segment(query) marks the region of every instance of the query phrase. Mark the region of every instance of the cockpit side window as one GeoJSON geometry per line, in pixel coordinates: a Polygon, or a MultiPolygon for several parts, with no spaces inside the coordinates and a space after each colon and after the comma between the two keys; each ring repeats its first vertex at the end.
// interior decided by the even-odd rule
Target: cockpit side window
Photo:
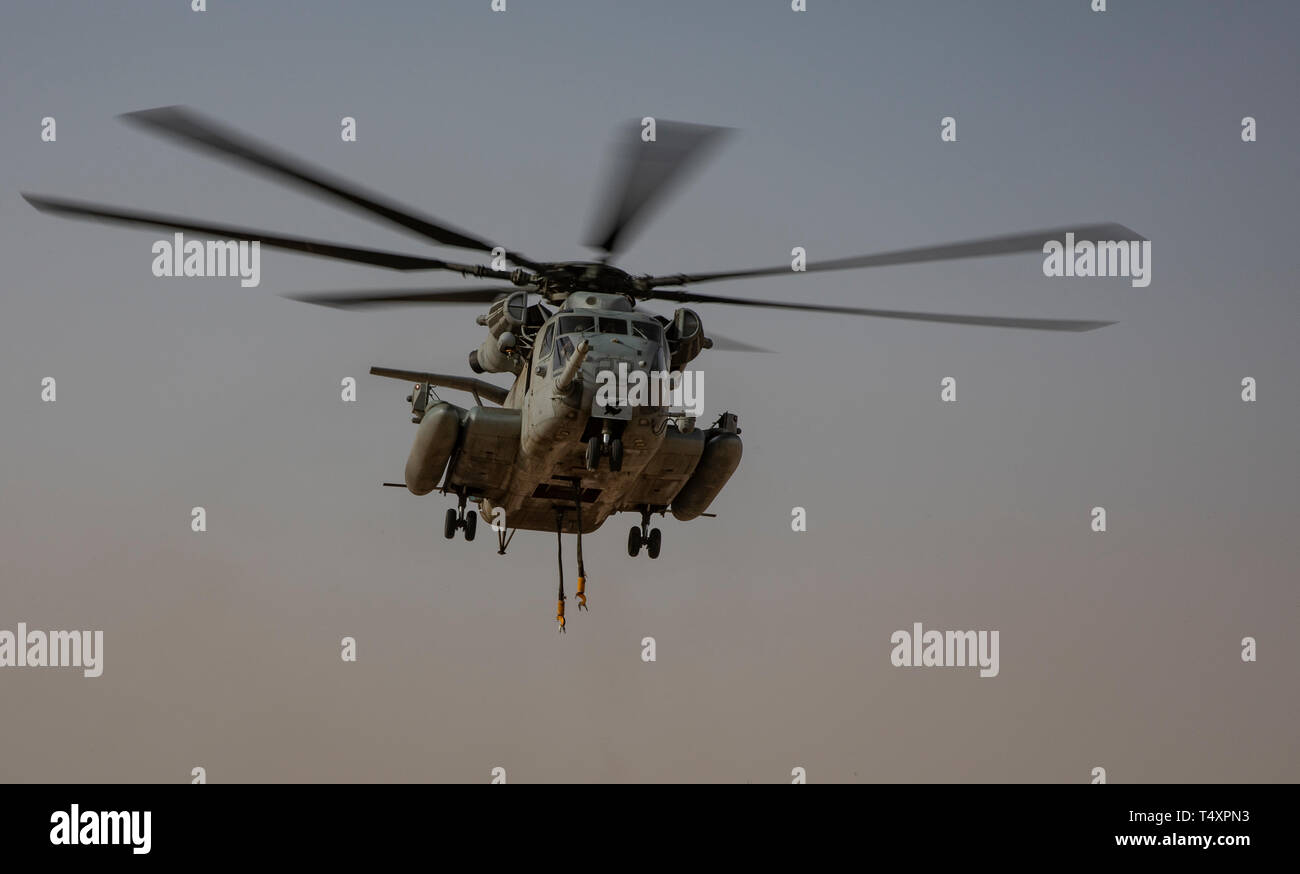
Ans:
{"type": "Polygon", "coordinates": [[[551,354],[551,342],[553,334],[554,324],[553,322],[545,327],[540,343],[538,345],[538,353],[537,360],[540,362],[548,359],[551,354]]]}
{"type": "Polygon", "coordinates": [[[595,317],[589,316],[569,315],[571,316],[562,316],[559,321],[559,333],[563,334],[580,333],[595,330],[595,317]]]}
{"type": "Polygon", "coordinates": [[[599,322],[600,333],[607,334],[628,335],[628,330],[627,322],[624,319],[616,318],[600,317],[599,322]]]}
{"type": "Polygon", "coordinates": [[[563,368],[575,350],[575,345],[570,337],[566,336],[561,336],[556,340],[555,347],[555,356],[554,367],[557,373],[562,367],[563,368]]]}
{"type": "Polygon", "coordinates": [[[651,369],[657,371],[665,370],[668,359],[665,349],[664,337],[662,327],[656,323],[644,321],[632,321],[632,330],[634,335],[654,342],[656,346],[651,369]]]}

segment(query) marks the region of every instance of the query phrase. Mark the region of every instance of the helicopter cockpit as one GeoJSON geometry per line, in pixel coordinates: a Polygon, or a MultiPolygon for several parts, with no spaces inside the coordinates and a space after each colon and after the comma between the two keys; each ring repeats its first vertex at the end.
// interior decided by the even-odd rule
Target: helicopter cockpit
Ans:
{"type": "Polygon", "coordinates": [[[640,316],[618,316],[575,314],[560,314],[551,320],[542,330],[536,361],[540,364],[551,360],[553,367],[557,370],[565,365],[581,341],[597,337],[628,338],[641,342],[629,343],[629,347],[645,349],[649,354],[646,361],[652,370],[664,370],[668,359],[663,327],[651,318],[640,316]]]}

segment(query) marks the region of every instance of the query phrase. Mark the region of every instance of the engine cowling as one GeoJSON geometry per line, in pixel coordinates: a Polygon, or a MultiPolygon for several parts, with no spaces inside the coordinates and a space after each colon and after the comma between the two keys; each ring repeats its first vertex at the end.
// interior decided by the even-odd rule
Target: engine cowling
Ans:
{"type": "Polygon", "coordinates": [[[530,305],[528,292],[520,291],[506,295],[492,304],[487,314],[479,317],[477,321],[488,328],[489,334],[477,350],[469,354],[469,365],[475,373],[491,372],[496,373],[519,373],[525,364],[521,355],[514,354],[519,342],[519,338],[527,336],[526,329],[543,325],[550,312],[536,302],[530,305]]]}
{"type": "Polygon", "coordinates": [[[524,363],[522,357],[515,352],[514,333],[503,331],[500,336],[488,335],[478,349],[470,353],[469,362],[471,369],[476,373],[490,372],[495,373],[519,373],[524,363]]]}

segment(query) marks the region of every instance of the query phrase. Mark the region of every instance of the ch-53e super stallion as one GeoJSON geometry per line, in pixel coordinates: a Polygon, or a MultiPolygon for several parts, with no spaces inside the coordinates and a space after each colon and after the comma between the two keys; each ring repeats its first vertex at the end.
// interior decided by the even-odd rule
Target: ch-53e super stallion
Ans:
{"type": "MultiPolygon", "coordinates": [[[[601,253],[599,261],[538,262],[355,186],[183,107],[168,107],[123,115],[128,122],[413,232],[441,245],[490,253],[492,264],[466,264],[52,197],[24,195],[35,208],[57,215],[181,231],[212,240],[250,240],[274,248],[403,271],[448,271],[497,283],[457,288],[359,291],[294,295],[299,300],[341,308],[410,304],[480,304],[489,307],[476,321],[488,334],[468,358],[474,373],[510,374],[509,388],[473,377],[374,366],[370,373],[414,383],[408,399],[417,431],[405,468],[403,486],[416,495],[454,495],[458,507],[446,510],[444,536],[474,540],[478,519],[471,502],[493,523],[502,554],[518,529],[555,532],[561,548],[557,621],[565,630],[562,534],[577,534],[577,598],[581,610],[587,601],[581,539],[620,511],[640,515],[628,535],[628,555],[660,555],[661,534],[650,518],[670,512],[684,522],[704,515],[739,465],[742,447],[736,415],[723,411],[708,428],[658,398],[651,404],[599,397],[601,374],[681,372],[706,349],[764,350],[706,334],[698,312],[681,307],[667,317],[637,307],[642,301],[736,305],[960,324],[1059,331],[1088,331],[1111,322],[1032,319],[886,310],[702,294],[689,288],[708,282],[790,274],[792,265],[713,272],[631,275],[611,263],[662,195],[720,141],[726,129],[648,119],[631,126],[587,245],[601,253]],[[458,406],[436,396],[435,388],[466,391],[475,404],[458,406]]],[[[1081,239],[1132,239],[1133,232],[1115,223],[1073,226],[803,264],[804,273],[1035,251],[1071,232],[1081,239]]]]}

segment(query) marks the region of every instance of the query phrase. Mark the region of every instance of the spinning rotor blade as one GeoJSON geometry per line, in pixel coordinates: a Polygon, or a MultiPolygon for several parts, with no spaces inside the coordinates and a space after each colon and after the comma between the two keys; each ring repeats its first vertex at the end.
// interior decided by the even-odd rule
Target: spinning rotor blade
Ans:
{"type": "Polygon", "coordinates": [[[401,291],[368,290],[291,294],[283,296],[294,300],[342,309],[360,309],[417,304],[440,304],[491,303],[501,297],[521,290],[515,287],[479,287],[401,291]]]}
{"type": "Polygon", "coordinates": [[[709,331],[707,335],[712,344],[710,348],[721,351],[731,351],[761,353],[772,353],[772,350],[729,338],[709,331]]]}
{"type": "Polygon", "coordinates": [[[756,307],[837,313],[906,320],[1043,330],[1081,332],[1103,327],[1116,323],[1103,321],[1055,320],[966,315],[874,309],[795,303],[715,296],[683,291],[660,291],[655,293],[655,299],[671,300],[686,303],[714,303],[756,307]]]}
{"type": "MultiPolygon", "coordinates": [[[[352,205],[367,213],[380,217],[444,245],[491,252],[492,244],[333,176],[326,171],[311,166],[183,106],[170,106],[124,114],[120,116],[126,121],[189,146],[243,163],[260,172],[295,184],[313,193],[326,195],[352,205]]],[[[510,260],[529,269],[537,269],[538,265],[516,253],[506,253],[510,260]]]]}
{"type": "Polygon", "coordinates": [[[607,195],[594,220],[588,235],[587,245],[605,252],[607,261],[624,248],[631,234],[670,190],[717,145],[730,129],[668,121],[657,121],[655,142],[643,142],[641,123],[630,123],[620,135],[615,161],[604,189],[607,195]]]}
{"type": "Polygon", "coordinates": [[[460,265],[436,259],[349,246],[313,239],[285,236],[248,228],[215,224],[199,223],[187,218],[150,212],[123,209],[82,201],[28,194],[24,193],[23,198],[39,211],[70,218],[94,220],[103,222],[184,231],[210,238],[257,241],[265,246],[351,262],[369,264],[402,271],[429,270],[441,269],[508,280],[510,274],[473,265],[460,265]]]}
{"type": "MultiPolygon", "coordinates": [[[[1018,234],[978,239],[948,244],[907,249],[868,255],[808,263],[805,272],[840,270],[997,255],[1034,251],[1042,252],[1044,244],[1052,240],[1063,240],[1066,233],[1073,233],[1079,240],[1141,240],[1146,239],[1125,226],[1113,222],[1033,231],[1018,234]]],[[[651,288],[664,286],[793,273],[790,264],[774,267],[720,272],[648,277],[643,283],[651,288]]]]}

